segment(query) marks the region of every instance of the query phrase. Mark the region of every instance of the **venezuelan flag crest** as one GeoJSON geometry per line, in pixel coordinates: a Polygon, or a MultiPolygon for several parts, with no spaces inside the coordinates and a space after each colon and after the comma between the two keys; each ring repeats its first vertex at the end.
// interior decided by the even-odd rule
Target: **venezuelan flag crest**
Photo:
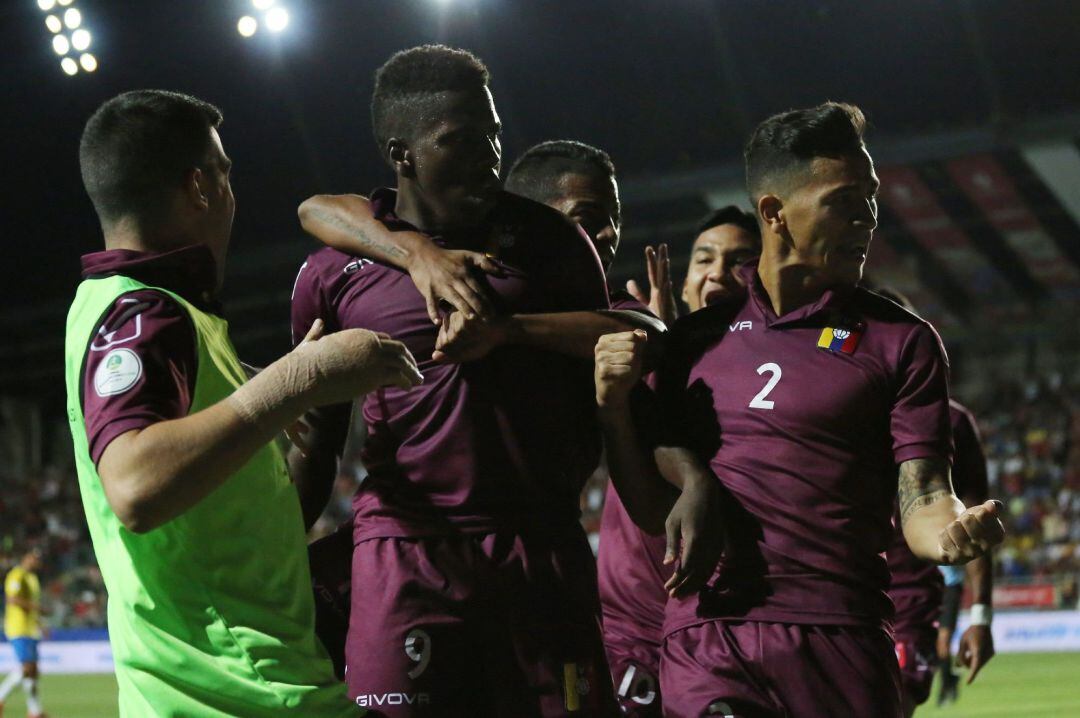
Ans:
{"type": "Polygon", "coordinates": [[[818,341],[818,347],[836,353],[853,354],[859,342],[862,332],[862,326],[851,329],[836,327],[827,327],[823,328],[818,341]]]}

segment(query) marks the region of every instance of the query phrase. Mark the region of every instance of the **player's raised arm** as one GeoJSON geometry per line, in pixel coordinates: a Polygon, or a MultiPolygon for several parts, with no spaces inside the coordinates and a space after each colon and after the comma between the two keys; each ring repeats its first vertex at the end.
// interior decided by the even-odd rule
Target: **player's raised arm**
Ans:
{"type": "Polygon", "coordinates": [[[439,322],[438,303],[443,300],[468,317],[490,318],[493,311],[485,289],[477,276],[477,270],[497,275],[502,272],[498,265],[482,252],[442,249],[422,233],[408,230],[392,231],[374,217],[370,202],[361,195],[347,194],[343,195],[315,195],[301,204],[297,212],[303,229],[321,242],[340,251],[373,259],[401,268],[409,273],[426,302],[429,316],[434,324],[439,322]]]}
{"type": "Polygon", "coordinates": [[[121,434],[107,445],[97,466],[109,504],[127,529],[139,533],[149,531],[184,513],[218,487],[250,459],[253,454],[293,422],[308,408],[335,403],[388,384],[409,388],[423,380],[405,346],[365,330],[348,330],[306,343],[269,366],[227,398],[199,412],[121,434]]]}
{"type": "Polygon", "coordinates": [[[602,336],[597,345],[595,376],[598,410],[612,480],[630,517],[648,533],[667,535],[665,564],[678,564],[664,587],[674,596],[683,596],[697,590],[711,577],[722,548],[719,517],[720,498],[718,481],[691,451],[678,447],[659,447],[652,453],[638,435],[629,394],[640,380],[647,335],[640,330],[602,336]]]}

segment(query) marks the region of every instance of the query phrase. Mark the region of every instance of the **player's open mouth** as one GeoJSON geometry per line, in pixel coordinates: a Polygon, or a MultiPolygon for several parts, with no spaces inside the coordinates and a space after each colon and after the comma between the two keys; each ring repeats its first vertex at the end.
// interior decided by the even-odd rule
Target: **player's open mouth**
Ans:
{"type": "Polygon", "coordinates": [[[709,306],[724,299],[728,296],[729,292],[722,288],[715,288],[706,292],[703,296],[703,304],[709,306]]]}

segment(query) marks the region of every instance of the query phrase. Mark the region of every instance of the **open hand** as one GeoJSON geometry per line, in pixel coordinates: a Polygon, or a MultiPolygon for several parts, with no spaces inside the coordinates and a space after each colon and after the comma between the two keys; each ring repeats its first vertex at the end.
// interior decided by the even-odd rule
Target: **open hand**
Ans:
{"type": "Polygon", "coordinates": [[[995,654],[993,639],[990,626],[986,625],[972,625],[965,630],[960,639],[955,660],[957,666],[966,667],[968,671],[967,684],[971,684],[980,670],[995,654]]]}
{"type": "Polygon", "coordinates": [[[667,541],[664,565],[677,564],[674,573],[664,585],[670,596],[679,597],[689,595],[701,589],[713,575],[724,548],[724,539],[721,527],[719,482],[712,476],[685,483],[681,494],[672,509],[665,523],[667,541]]]}
{"type": "Polygon", "coordinates": [[[635,280],[629,280],[626,285],[626,289],[635,299],[644,304],[662,321],[669,326],[679,317],[671,279],[669,250],[666,243],[661,243],[656,250],[651,245],[645,248],[646,265],[650,287],[648,299],[635,280]]]}
{"type": "Polygon", "coordinates": [[[425,249],[415,255],[409,262],[409,273],[414,283],[424,298],[429,317],[435,325],[440,323],[439,302],[444,300],[467,318],[491,319],[494,313],[485,288],[476,274],[476,269],[495,276],[502,276],[502,271],[497,263],[488,255],[481,252],[444,249],[428,242],[425,249]]]}

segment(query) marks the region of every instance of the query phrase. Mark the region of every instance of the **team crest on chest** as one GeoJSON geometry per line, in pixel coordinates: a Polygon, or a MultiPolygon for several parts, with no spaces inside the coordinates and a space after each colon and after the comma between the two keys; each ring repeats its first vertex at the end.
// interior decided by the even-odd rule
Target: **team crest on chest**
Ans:
{"type": "Polygon", "coordinates": [[[817,346],[822,349],[835,353],[851,354],[855,352],[864,331],[864,325],[860,323],[824,327],[819,336],[817,346]]]}

